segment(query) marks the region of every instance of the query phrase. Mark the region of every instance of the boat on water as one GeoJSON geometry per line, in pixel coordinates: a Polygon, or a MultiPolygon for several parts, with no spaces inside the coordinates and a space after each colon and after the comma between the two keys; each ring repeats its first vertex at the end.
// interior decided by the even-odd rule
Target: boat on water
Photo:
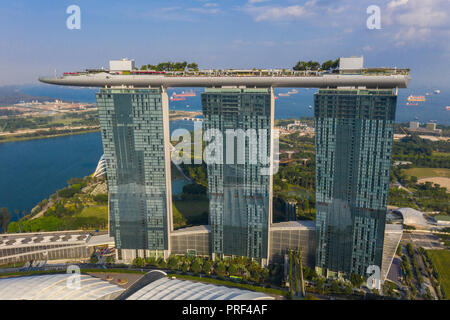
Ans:
{"type": "Polygon", "coordinates": [[[450,111],[450,106],[446,106],[446,111],[450,111]]]}
{"type": "Polygon", "coordinates": [[[416,103],[407,102],[406,105],[409,106],[417,106],[420,104],[416,103]]]}
{"type": "Polygon", "coordinates": [[[178,94],[174,92],[172,95],[174,97],[195,97],[196,95],[196,91],[195,93],[192,89],[191,91],[186,92],[182,91],[184,92],[178,94]]]}
{"type": "Polygon", "coordinates": [[[171,96],[170,99],[170,101],[183,101],[187,99],[184,97],[171,96]]]}
{"type": "Polygon", "coordinates": [[[288,93],[279,93],[278,95],[282,97],[286,97],[291,95],[288,93]]]}
{"type": "Polygon", "coordinates": [[[312,109],[312,105],[309,105],[308,108],[311,109],[312,109]]]}
{"type": "Polygon", "coordinates": [[[298,93],[298,90],[297,89],[293,89],[290,91],[288,91],[288,94],[294,94],[298,93]]]}
{"type": "Polygon", "coordinates": [[[435,90],[434,93],[436,94],[440,94],[440,90],[435,90]]]}
{"type": "Polygon", "coordinates": [[[415,96],[411,95],[408,97],[408,101],[421,102],[425,102],[426,100],[425,96],[415,96]]]}

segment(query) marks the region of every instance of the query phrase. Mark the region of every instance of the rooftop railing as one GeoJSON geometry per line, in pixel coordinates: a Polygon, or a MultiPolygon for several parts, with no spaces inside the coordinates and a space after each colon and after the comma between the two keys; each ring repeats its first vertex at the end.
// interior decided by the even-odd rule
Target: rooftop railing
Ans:
{"type": "Polygon", "coordinates": [[[304,70],[300,71],[283,69],[279,70],[264,70],[260,69],[256,70],[235,70],[231,69],[225,70],[209,70],[187,71],[166,71],[144,70],[122,71],[94,70],[89,70],[81,72],[63,73],[62,78],[67,77],[102,74],[111,75],[121,75],[144,76],[183,77],[319,77],[329,75],[353,75],[376,76],[405,75],[409,75],[410,69],[384,68],[363,68],[365,69],[349,70],[334,70],[330,71],[318,70],[304,70]]]}

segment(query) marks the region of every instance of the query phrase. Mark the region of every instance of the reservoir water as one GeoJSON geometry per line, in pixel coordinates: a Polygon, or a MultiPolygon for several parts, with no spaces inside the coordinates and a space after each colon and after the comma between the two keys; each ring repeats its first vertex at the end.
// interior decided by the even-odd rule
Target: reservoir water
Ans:
{"type": "MultiPolygon", "coordinates": [[[[0,207],[7,207],[13,216],[12,220],[17,220],[17,212],[21,214],[24,210],[29,213],[34,206],[42,200],[47,198],[57,190],[65,187],[69,179],[76,177],[83,177],[93,173],[103,152],[100,132],[44,139],[5,143],[0,143],[0,207]]],[[[193,130],[193,121],[171,121],[171,131],[181,127],[193,130]]],[[[180,193],[185,182],[181,179],[174,181],[174,193],[180,193]]]]}
{"type": "Polygon", "coordinates": [[[5,143],[0,144],[0,207],[7,207],[13,215],[13,221],[16,217],[16,209],[20,214],[24,210],[28,212],[39,202],[56,191],[66,186],[67,180],[74,177],[83,177],[92,173],[95,168],[102,153],[101,137],[99,132],[54,138],[5,143]]]}

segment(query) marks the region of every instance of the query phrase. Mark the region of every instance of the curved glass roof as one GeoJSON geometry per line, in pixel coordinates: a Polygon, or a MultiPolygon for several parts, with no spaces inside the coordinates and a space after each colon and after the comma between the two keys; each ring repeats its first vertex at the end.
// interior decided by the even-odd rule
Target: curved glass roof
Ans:
{"type": "Polygon", "coordinates": [[[127,298],[127,300],[273,300],[274,298],[263,293],[222,286],[184,280],[172,279],[164,277],[149,284],[139,290],[127,298]]]}
{"type": "Polygon", "coordinates": [[[108,282],[88,275],[80,275],[80,285],[78,289],[71,281],[68,281],[72,274],[56,274],[54,275],[46,275],[17,277],[0,279],[0,300],[93,300],[104,299],[109,295],[115,293],[120,294],[124,289],[108,282]]]}

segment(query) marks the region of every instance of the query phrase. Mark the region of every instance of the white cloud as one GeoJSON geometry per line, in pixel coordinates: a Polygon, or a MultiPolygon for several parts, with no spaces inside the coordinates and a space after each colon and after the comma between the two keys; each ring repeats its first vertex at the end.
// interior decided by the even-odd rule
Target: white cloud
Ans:
{"type": "Polygon", "coordinates": [[[266,21],[264,20],[273,21],[277,21],[296,18],[302,17],[308,14],[307,10],[303,7],[299,5],[292,5],[294,6],[282,7],[276,7],[266,6],[256,7],[252,6],[245,9],[247,11],[253,16],[255,21],[266,21]]]}
{"type": "Polygon", "coordinates": [[[189,8],[186,10],[193,12],[204,14],[216,14],[220,12],[220,9],[216,8],[206,8],[201,7],[197,8],[189,8]]]}
{"type": "Polygon", "coordinates": [[[220,5],[217,3],[206,3],[205,2],[204,7],[217,7],[220,5]]]}
{"type": "Polygon", "coordinates": [[[389,2],[387,6],[389,8],[394,8],[400,6],[405,5],[407,4],[409,0],[394,0],[390,2],[389,2]]]}
{"type": "Polygon", "coordinates": [[[444,26],[450,26],[450,21],[448,15],[450,7],[450,2],[447,0],[399,0],[388,3],[387,10],[387,24],[397,24],[410,27],[411,26],[429,27],[444,26]]]}
{"type": "Polygon", "coordinates": [[[249,0],[248,3],[251,4],[260,3],[269,1],[271,0],[249,0]]]}
{"type": "Polygon", "coordinates": [[[450,2],[447,0],[395,0],[388,3],[386,14],[383,18],[385,23],[390,29],[397,46],[409,44],[415,46],[424,43],[437,40],[440,41],[448,41],[448,36],[450,28],[450,16],[449,18],[450,2]]]}

